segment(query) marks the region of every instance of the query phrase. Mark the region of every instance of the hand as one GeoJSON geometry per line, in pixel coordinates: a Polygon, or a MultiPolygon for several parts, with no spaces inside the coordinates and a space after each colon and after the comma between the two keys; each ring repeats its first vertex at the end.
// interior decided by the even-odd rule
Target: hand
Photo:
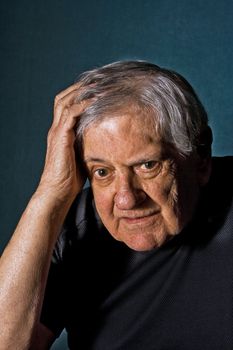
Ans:
{"type": "Polygon", "coordinates": [[[44,169],[37,192],[42,193],[47,196],[51,195],[54,199],[62,202],[67,201],[72,201],[83,186],[85,181],[85,177],[81,169],[81,163],[77,165],[77,158],[74,147],[75,137],[74,128],[77,122],[77,119],[84,111],[90,103],[90,100],[86,100],[79,103],[74,103],[83,88],[80,88],[79,84],[74,84],[56,96],[54,106],[54,121],[48,134],[47,151],[44,169]]]}

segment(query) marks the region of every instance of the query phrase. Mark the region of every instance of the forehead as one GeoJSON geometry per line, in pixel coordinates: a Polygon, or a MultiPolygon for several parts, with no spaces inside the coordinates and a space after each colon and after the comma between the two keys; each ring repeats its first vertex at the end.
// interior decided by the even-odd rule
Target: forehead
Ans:
{"type": "Polygon", "coordinates": [[[165,150],[160,138],[156,130],[156,126],[153,118],[151,115],[143,113],[138,114],[133,111],[124,111],[126,112],[111,117],[107,117],[96,123],[90,125],[84,134],[83,142],[84,158],[89,159],[90,158],[128,160],[132,159],[136,156],[144,157],[142,156],[157,154],[159,157],[164,149],[165,150]]]}
{"type": "Polygon", "coordinates": [[[154,139],[158,139],[156,124],[156,119],[151,113],[147,113],[142,110],[136,106],[130,105],[115,111],[110,111],[99,117],[93,122],[88,126],[84,133],[84,142],[88,139],[90,134],[93,136],[94,133],[97,138],[100,133],[102,138],[104,132],[107,138],[109,134],[114,134],[119,136],[127,133],[128,137],[134,138],[136,135],[145,138],[145,137],[154,139]]]}

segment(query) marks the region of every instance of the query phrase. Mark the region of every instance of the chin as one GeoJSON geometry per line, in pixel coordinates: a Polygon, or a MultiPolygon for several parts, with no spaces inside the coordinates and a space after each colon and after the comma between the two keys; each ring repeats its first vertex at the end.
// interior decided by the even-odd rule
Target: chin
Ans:
{"type": "Polygon", "coordinates": [[[133,250],[138,251],[148,251],[158,248],[164,244],[167,240],[167,235],[162,238],[162,237],[157,238],[157,237],[140,234],[139,235],[132,237],[127,237],[124,239],[122,239],[122,243],[123,241],[127,246],[133,250]]]}
{"type": "Polygon", "coordinates": [[[141,227],[134,227],[134,229],[130,229],[124,228],[112,230],[108,230],[114,239],[122,242],[126,245],[131,249],[137,251],[149,251],[160,247],[173,237],[176,233],[176,230],[172,230],[170,233],[167,228],[163,224],[158,227],[151,227],[147,228],[141,227]]]}

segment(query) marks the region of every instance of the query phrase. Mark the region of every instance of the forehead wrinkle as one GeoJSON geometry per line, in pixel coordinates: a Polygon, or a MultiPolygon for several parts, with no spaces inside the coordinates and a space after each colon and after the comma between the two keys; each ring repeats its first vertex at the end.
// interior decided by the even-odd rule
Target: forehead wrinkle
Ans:
{"type": "MultiPolygon", "coordinates": [[[[158,112],[154,109],[149,108],[136,99],[131,97],[126,99],[120,99],[119,104],[114,104],[108,105],[100,111],[93,113],[93,117],[95,116],[85,128],[83,136],[87,130],[93,127],[97,128],[100,125],[107,120],[119,118],[124,117],[129,117],[134,120],[131,122],[143,121],[147,120],[150,124],[150,129],[153,128],[158,135],[158,126],[156,122],[157,116],[156,116],[158,112]]],[[[86,119],[86,114],[88,114],[89,107],[83,115],[82,118],[86,119]]],[[[98,100],[93,102],[93,106],[98,103],[98,100]]]]}
{"type": "Polygon", "coordinates": [[[161,158],[161,139],[158,137],[154,127],[151,118],[142,119],[142,116],[136,116],[130,113],[125,113],[127,114],[119,116],[119,124],[116,118],[106,118],[100,123],[94,127],[94,125],[90,126],[86,131],[84,135],[84,156],[86,161],[92,161],[109,163],[117,161],[120,164],[122,159],[124,164],[138,164],[141,162],[150,160],[154,157],[161,158]]]}
{"type": "MultiPolygon", "coordinates": [[[[151,145],[160,145],[160,140],[156,134],[152,135],[151,134],[148,129],[150,129],[153,133],[152,129],[144,125],[142,128],[140,124],[138,129],[136,125],[132,125],[128,120],[125,125],[123,129],[112,117],[111,119],[107,119],[101,123],[101,129],[100,134],[95,135],[96,140],[98,140],[98,135],[101,142],[101,148],[107,151],[106,147],[115,148],[119,151],[121,148],[124,152],[125,147],[129,151],[135,151],[135,141],[138,146],[143,142],[143,147],[151,145]]],[[[95,129],[98,130],[98,127],[95,129]]],[[[87,137],[88,131],[86,135],[87,137]]]]}
{"type": "MultiPolygon", "coordinates": [[[[105,127],[107,131],[115,131],[117,128],[121,132],[125,131],[121,126],[121,125],[117,123],[117,119],[123,119],[127,125],[127,132],[135,131],[140,134],[140,136],[152,142],[155,140],[160,139],[159,135],[157,131],[155,119],[151,114],[140,111],[124,110],[122,111],[115,111],[114,114],[109,115],[107,114],[102,116],[97,120],[90,125],[88,127],[85,131],[84,136],[90,129],[94,128],[96,129],[101,126],[105,127]],[[135,128],[135,124],[138,124],[139,128],[135,128]],[[152,132],[154,133],[153,137],[149,134],[152,132]]],[[[115,135],[112,139],[116,138],[115,135]]],[[[110,139],[112,137],[109,135],[110,139]]]]}
{"type": "MultiPolygon", "coordinates": [[[[144,163],[151,160],[160,160],[162,156],[161,144],[157,142],[153,144],[156,148],[156,144],[157,146],[156,150],[153,146],[153,149],[149,148],[144,149],[138,152],[134,152],[134,154],[128,156],[126,160],[124,160],[124,165],[131,167],[134,166],[144,163]]],[[[106,157],[106,154],[102,154],[101,155],[101,150],[100,153],[92,155],[92,154],[88,152],[85,156],[84,161],[86,164],[95,163],[111,164],[112,160],[114,163],[114,153],[113,155],[110,151],[110,158],[106,157]]],[[[123,160],[121,157],[121,161],[123,160]]]]}

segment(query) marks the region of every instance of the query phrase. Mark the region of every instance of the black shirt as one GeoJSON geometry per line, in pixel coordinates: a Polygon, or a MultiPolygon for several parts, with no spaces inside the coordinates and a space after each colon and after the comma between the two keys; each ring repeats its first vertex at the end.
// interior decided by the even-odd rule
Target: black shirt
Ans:
{"type": "Polygon", "coordinates": [[[122,243],[114,240],[103,226],[96,212],[91,190],[86,188],[76,199],[68,215],[54,252],[45,297],[41,321],[58,336],[65,326],[68,333],[68,341],[70,349],[118,350],[233,350],[233,237],[232,200],[233,178],[231,169],[233,158],[225,157],[213,159],[213,174],[208,185],[203,191],[196,216],[192,222],[178,235],[161,247],[148,252],[135,252],[122,243]]]}

